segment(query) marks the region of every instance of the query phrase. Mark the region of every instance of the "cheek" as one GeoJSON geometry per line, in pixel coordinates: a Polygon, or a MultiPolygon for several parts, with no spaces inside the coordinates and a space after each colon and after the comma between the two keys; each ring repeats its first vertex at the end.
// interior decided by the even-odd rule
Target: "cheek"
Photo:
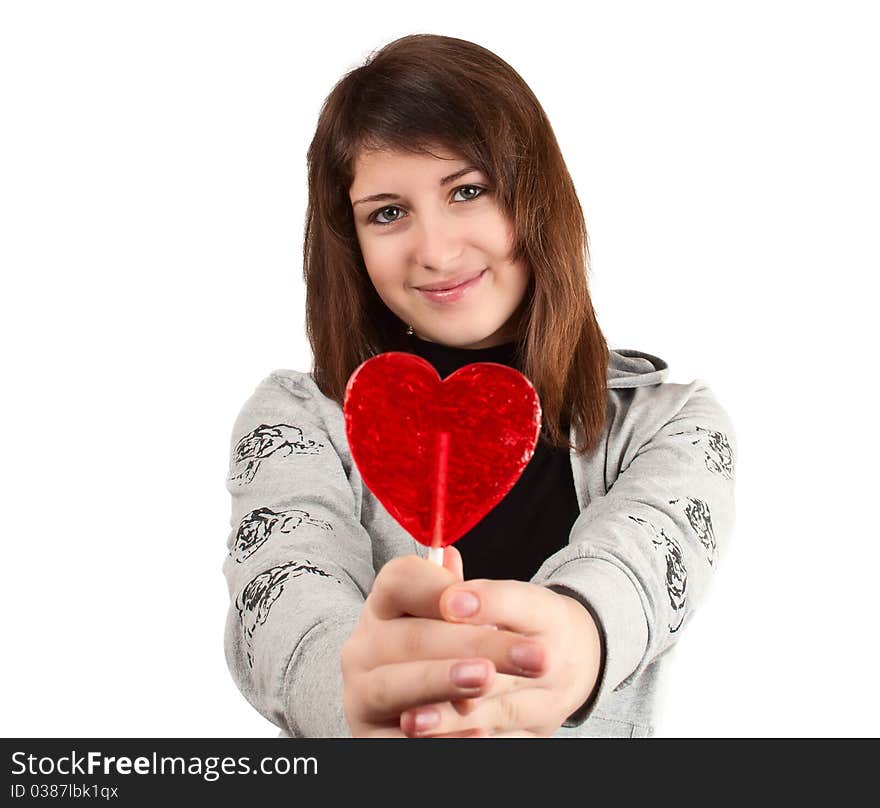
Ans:
{"type": "Polygon", "coordinates": [[[479,229],[481,236],[481,244],[487,252],[491,252],[496,261],[506,260],[511,247],[512,231],[510,225],[494,214],[480,224],[479,229]]]}
{"type": "Polygon", "coordinates": [[[393,294],[393,284],[387,273],[384,272],[367,262],[368,274],[377,292],[385,299],[389,297],[389,294],[393,294]]]}
{"type": "Polygon", "coordinates": [[[364,238],[359,233],[359,244],[362,257],[367,268],[370,270],[375,266],[379,266],[378,255],[378,251],[374,243],[368,238],[364,238]]]}
{"type": "Polygon", "coordinates": [[[382,244],[381,239],[372,238],[372,233],[369,227],[365,225],[356,225],[356,232],[358,243],[362,256],[366,264],[375,263],[381,254],[382,248],[382,244]]]}
{"type": "Polygon", "coordinates": [[[405,321],[410,303],[407,297],[407,290],[403,288],[403,283],[396,274],[378,269],[367,264],[369,277],[376,292],[386,307],[399,317],[405,321]]]}
{"type": "Polygon", "coordinates": [[[368,275],[376,288],[386,287],[395,281],[396,272],[394,263],[389,257],[386,251],[367,246],[366,249],[362,246],[361,252],[368,275]]]}
{"type": "Polygon", "coordinates": [[[520,298],[527,290],[530,278],[530,274],[528,270],[519,264],[508,264],[505,268],[503,275],[503,284],[505,289],[520,298]]]}
{"type": "Polygon", "coordinates": [[[399,257],[393,248],[379,244],[372,244],[361,242],[361,251],[368,273],[376,286],[387,285],[400,282],[402,276],[400,268],[401,263],[399,257]]]}

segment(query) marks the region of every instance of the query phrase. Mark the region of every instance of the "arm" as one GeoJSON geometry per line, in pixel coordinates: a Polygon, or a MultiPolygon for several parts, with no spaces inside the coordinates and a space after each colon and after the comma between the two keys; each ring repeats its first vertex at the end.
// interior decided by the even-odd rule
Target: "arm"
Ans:
{"type": "Polygon", "coordinates": [[[699,380],[687,385],[670,384],[637,389],[622,424],[612,428],[609,447],[617,440],[621,449],[609,449],[609,464],[613,454],[620,454],[620,471],[604,495],[591,501],[572,525],[570,544],[546,560],[532,581],[579,600],[592,615],[601,633],[604,663],[591,697],[564,725],[577,726],[584,722],[610,692],[629,685],[651,662],[675,644],[689,618],[703,600],[734,528],[734,475],[737,446],[733,424],[706,384],[699,380]]]}
{"type": "Polygon", "coordinates": [[[232,677],[245,697],[263,716],[295,737],[344,737],[350,735],[342,710],[341,648],[354,628],[374,578],[370,537],[360,522],[354,492],[314,399],[318,389],[303,373],[281,378],[272,374],[262,381],[244,404],[233,426],[226,486],[232,498],[228,552],[223,567],[231,600],[225,630],[225,653],[232,677]]]}

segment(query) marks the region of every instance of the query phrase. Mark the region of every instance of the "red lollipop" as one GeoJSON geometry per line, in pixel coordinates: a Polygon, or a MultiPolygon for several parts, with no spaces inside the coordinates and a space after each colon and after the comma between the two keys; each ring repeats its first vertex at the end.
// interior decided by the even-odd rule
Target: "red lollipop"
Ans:
{"type": "Polygon", "coordinates": [[[471,363],[441,380],[433,365],[415,354],[389,351],[366,360],[353,372],[347,384],[343,406],[347,436],[354,461],[366,485],[400,525],[422,544],[432,548],[430,558],[442,564],[442,548],[456,541],[482,519],[511,489],[532,457],[541,429],[541,409],[538,395],[529,380],[514,368],[491,362],[471,363]]]}

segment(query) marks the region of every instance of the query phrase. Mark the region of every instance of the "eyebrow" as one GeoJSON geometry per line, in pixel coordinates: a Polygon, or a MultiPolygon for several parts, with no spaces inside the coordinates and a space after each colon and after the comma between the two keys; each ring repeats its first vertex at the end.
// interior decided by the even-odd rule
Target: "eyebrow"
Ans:
{"type": "MultiPolygon", "coordinates": [[[[386,192],[372,195],[362,198],[352,203],[352,207],[365,202],[388,200],[398,200],[403,198],[400,195],[386,192]]],[[[481,170],[475,166],[468,166],[458,171],[445,177],[440,180],[439,185],[442,187],[459,178],[469,173],[481,170]]]]}

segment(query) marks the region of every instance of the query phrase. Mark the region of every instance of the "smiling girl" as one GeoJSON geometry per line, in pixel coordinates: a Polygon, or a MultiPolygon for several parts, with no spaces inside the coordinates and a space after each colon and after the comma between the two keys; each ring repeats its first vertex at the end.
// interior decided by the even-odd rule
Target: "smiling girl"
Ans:
{"type": "Polygon", "coordinates": [[[315,357],[312,371],[276,370],[259,384],[234,421],[228,480],[232,510],[224,571],[232,600],[226,627],[226,655],[233,678],[250,703],[289,737],[538,737],[648,736],[654,733],[656,699],[670,651],[705,594],[733,531],[736,440],[730,419],[704,382],[668,383],[666,362],[641,350],[608,350],[588,293],[589,254],[583,214],[549,122],[529,87],[507,63],[476,44],[448,37],[415,34],[392,42],[338,82],[324,103],[308,156],[309,201],[304,246],[307,333],[315,357]],[[544,415],[539,443],[524,473],[504,499],[435,564],[364,486],[347,445],[341,407],[349,375],[365,360],[384,351],[409,351],[429,360],[442,378],[471,362],[490,361],[513,366],[534,383],[544,415]]]}
{"type": "Polygon", "coordinates": [[[513,340],[516,336],[514,315],[525,302],[531,272],[525,260],[510,257],[514,238],[511,223],[499,204],[487,174],[453,153],[416,154],[387,150],[361,151],[354,162],[354,181],[350,189],[355,229],[367,274],[384,304],[422,339],[460,348],[486,348],[513,340]],[[369,192],[383,188],[395,188],[397,192],[369,192]]]}

